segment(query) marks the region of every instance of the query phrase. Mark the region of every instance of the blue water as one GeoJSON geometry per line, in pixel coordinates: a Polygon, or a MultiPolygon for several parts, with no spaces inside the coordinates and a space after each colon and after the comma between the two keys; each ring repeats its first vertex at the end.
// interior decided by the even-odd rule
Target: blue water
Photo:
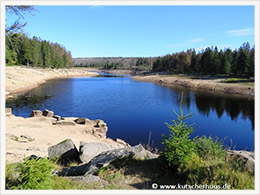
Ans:
{"type": "Polygon", "coordinates": [[[49,81],[37,88],[26,93],[27,96],[37,95],[50,97],[40,101],[32,102],[23,105],[19,104],[13,106],[13,113],[18,116],[29,117],[32,109],[38,109],[43,110],[46,108],[55,112],[55,114],[65,117],[75,116],[76,117],[84,117],[92,119],[103,119],[108,125],[108,131],[107,136],[113,138],[120,138],[133,145],[140,143],[147,144],[150,130],[151,132],[151,140],[150,145],[160,148],[162,147],[161,141],[162,139],[161,134],[168,134],[168,130],[165,122],[170,123],[172,120],[177,118],[173,111],[174,109],[179,113],[181,94],[184,91],[183,109],[186,114],[192,112],[193,117],[187,121],[190,124],[195,123],[193,126],[195,130],[192,136],[199,136],[203,135],[217,137],[224,140],[224,144],[235,149],[241,149],[254,150],[254,100],[245,98],[202,91],[196,91],[180,87],[170,87],[149,83],[136,81],[126,76],[127,77],[101,77],[83,78],[61,79],[49,81]]]}

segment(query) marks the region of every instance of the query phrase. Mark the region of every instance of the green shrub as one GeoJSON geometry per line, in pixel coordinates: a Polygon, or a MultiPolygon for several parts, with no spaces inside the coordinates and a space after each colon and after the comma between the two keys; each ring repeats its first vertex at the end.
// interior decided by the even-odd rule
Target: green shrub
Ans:
{"type": "Polygon", "coordinates": [[[224,160],[226,155],[222,141],[218,141],[218,139],[215,139],[215,140],[211,137],[209,137],[203,136],[199,138],[195,138],[193,141],[195,142],[196,148],[196,152],[198,155],[199,156],[205,160],[209,160],[220,159],[224,160]]]}
{"type": "Polygon", "coordinates": [[[55,166],[55,164],[50,161],[50,160],[42,158],[34,159],[30,159],[26,158],[22,163],[16,165],[14,169],[15,171],[19,176],[20,177],[17,177],[15,181],[10,178],[9,179],[9,186],[12,182],[13,185],[9,187],[11,188],[9,189],[52,189],[53,187],[52,176],[52,172],[55,166]]]}
{"type": "Polygon", "coordinates": [[[86,189],[89,187],[84,184],[79,182],[75,182],[65,178],[56,176],[57,175],[52,175],[52,170],[53,172],[54,167],[57,168],[57,166],[53,160],[41,158],[42,159],[32,159],[30,160],[26,158],[24,162],[17,164],[6,164],[6,189],[15,189],[38,190],[42,190],[51,189],[55,190],[74,189],[86,189]]]}

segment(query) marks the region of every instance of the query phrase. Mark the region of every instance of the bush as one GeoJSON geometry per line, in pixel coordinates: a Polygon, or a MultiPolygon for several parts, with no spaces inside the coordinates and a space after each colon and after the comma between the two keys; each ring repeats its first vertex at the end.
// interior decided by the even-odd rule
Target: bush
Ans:
{"type": "Polygon", "coordinates": [[[50,161],[50,160],[42,158],[32,159],[28,159],[28,157],[25,161],[21,163],[16,165],[15,170],[19,176],[16,181],[11,183],[16,184],[16,185],[11,186],[10,189],[51,189],[53,188],[52,183],[52,170],[54,169],[55,165],[55,164],[50,161]]]}
{"type": "Polygon", "coordinates": [[[51,189],[55,190],[62,189],[60,190],[67,189],[86,189],[87,187],[83,183],[77,182],[72,181],[65,178],[56,176],[51,173],[56,165],[52,160],[43,158],[37,159],[30,159],[26,158],[24,162],[17,164],[6,164],[6,189],[14,189],[37,190],[42,190],[51,189]]]}
{"type": "Polygon", "coordinates": [[[222,141],[218,141],[218,139],[215,139],[215,140],[211,137],[209,137],[203,136],[199,138],[195,138],[193,141],[195,142],[196,148],[196,152],[198,155],[199,156],[205,160],[210,160],[219,159],[224,160],[226,155],[222,141]]]}

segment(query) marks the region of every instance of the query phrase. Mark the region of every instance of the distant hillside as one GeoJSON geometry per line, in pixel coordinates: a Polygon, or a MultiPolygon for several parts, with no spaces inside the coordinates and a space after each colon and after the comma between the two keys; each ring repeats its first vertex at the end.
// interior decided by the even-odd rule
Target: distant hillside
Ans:
{"type": "Polygon", "coordinates": [[[152,58],[146,58],[128,57],[99,57],[95,58],[73,58],[73,62],[74,66],[79,67],[97,67],[110,69],[111,68],[117,69],[118,68],[129,69],[138,68],[142,68],[140,69],[150,66],[151,68],[152,64],[152,58]]]}

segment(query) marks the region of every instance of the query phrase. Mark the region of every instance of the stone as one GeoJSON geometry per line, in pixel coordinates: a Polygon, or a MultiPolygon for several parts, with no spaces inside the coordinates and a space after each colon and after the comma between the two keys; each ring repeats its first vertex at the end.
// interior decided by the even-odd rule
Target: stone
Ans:
{"type": "Polygon", "coordinates": [[[72,121],[61,120],[63,121],[58,121],[52,124],[57,125],[71,126],[75,126],[77,124],[72,121]]]}
{"type": "Polygon", "coordinates": [[[49,117],[53,117],[54,116],[54,112],[52,111],[47,110],[49,109],[45,109],[43,112],[43,116],[49,117]]]}
{"type": "Polygon", "coordinates": [[[92,121],[94,128],[92,130],[92,134],[97,137],[102,138],[106,138],[106,134],[108,130],[107,124],[102,120],[98,119],[92,121]]]}
{"type": "Polygon", "coordinates": [[[98,128],[102,127],[106,127],[107,126],[105,122],[104,121],[100,119],[97,119],[93,121],[94,123],[94,127],[98,127],[98,128]]]}
{"type": "Polygon", "coordinates": [[[142,160],[146,160],[155,159],[159,157],[159,156],[158,154],[154,154],[149,151],[144,149],[145,150],[142,150],[134,154],[133,159],[142,160]]]}
{"type": "Polygon", "coordinates": [[[119,147],[109,144],[97,142],[80,142],[79,152],[80,154],[79,156],[81,161],[85,163],[89,162],[92,158],[103,152],[116,149],[119,147]]]}
{"type": "Polygon", "coordinates": [[[12,108],[5,108],[5,115],[8,116],[12,115],[12,108]]]}
{"type": "Polygon", "coordinates": [[[106,138],[106,134],[107,130],[103,129],[96,128],[92,129],[93,135],[99,138],[106,138]]]}
{"type": "Polygon", "coordinates": [[[61,164],[65,164],[65,165],[69,162],[70,162],[74,161],[79,162],[79,153],[72,140],[70,138],[48,148],[48,157],[51,158],[58,159],[61,164]]]}
{"type": "Polygon", "coordinates": [[[43,114],[41,110],[32,110],[32,112],[30,116],[31,117],[41,117],[43,114]]]}
{"type": "Polygon", "coordinates": [[[86,123],[86,119],[84,118],[76,118],[78,119],[74,120],[75,123],[80,124],[85,124],[86,123]]]}
{"type": "Polygon", "coordinates": [[[27,135],[20,135],[20,136],[17,141],[20,142],[21,142],[25,143],[34,141],[35,139],[34,140],[31,136],[27,135]]]}
{"type": "Polygon", "coordinates": [[[57,115],[54,115],[53,118],[54,118],[58,121],[62,120],[61,119],[61,116],[57,115]]]}
{"type": "Polygon", "coordinates": [[[131,147],[126,147],[108,151],[102,153],[96,156],[88,163],[83,164],[79,166],[71,167],[62,169],[62,171],[58,174],[61,176],[74,176],[91,175],[96,174],[99,169],[105,166],[109,165],[109,163],[117,159],[127,157],[132,157],[137,153],[143,151],[141,150],[145,150],[141,144],[131,147]]]}

